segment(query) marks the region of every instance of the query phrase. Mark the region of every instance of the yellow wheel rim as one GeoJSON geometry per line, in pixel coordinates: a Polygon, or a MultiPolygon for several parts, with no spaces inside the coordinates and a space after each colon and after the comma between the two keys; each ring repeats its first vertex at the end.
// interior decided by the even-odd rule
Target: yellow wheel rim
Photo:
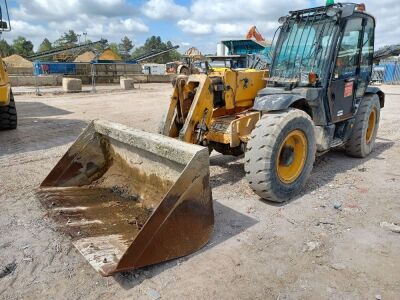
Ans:
{"type": "Polygon", "coordinates": [[[376,123],[376,108],[373,108],[370,114],[368,122],[368,127],[366,133],[366,141],[368,145],[371,141],[372,141],[375,129],[376,123]]]}
{"type": "Polygon", "coordinates": [[[304,133],[300,130],[295,130],[289,133],[281,145],[276,160],[276,165],[277,173],[279,178],[283,183],[288,184],[293,183],[301,174],[304,167],[307,155],[308,144],[307,139],[304,133]]]}

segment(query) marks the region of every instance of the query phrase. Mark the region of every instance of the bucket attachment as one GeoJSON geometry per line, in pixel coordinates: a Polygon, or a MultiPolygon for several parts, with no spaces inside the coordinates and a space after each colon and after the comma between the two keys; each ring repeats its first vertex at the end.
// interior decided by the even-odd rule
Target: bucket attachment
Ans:
{"type": "Polygon", "coordinates": [[[38,192],[39,199],[47,209],[50,216],[59,224],[61,229],[72,237],[73,244],[95,269],[105,276],[124,271],[158,263],[187,255],[196,251],[208,242],[212,233],[214,220],[211,191],[209,183],[209,160],[208,149],[163,136],[129,128],[120,124],[97,120],[92,122],[79,137],[43,182],[38,192]]]}

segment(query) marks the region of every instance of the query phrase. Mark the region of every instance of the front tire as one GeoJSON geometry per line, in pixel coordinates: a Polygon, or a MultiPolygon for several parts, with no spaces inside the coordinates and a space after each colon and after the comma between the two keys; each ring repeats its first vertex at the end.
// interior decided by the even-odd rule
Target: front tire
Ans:
{"type": "Polygon", "coordinates": [[[5,106],[0,106],[0,130],[12,130],[17,128],[17,114],[16,107],[13,95],[11,91],[10,96],[10,100],[9,105],[5,106]]]}
{"type": "Polygon", "coordinates": [[[298,194],[305,184],[311,172],[315,158],[316,146],[314,128],[313,122],[307,113],[297,109],[288,109],[288,110],[264,114],[257,124],[251,135],[251,139],[247,145],[245,156],[245,165],[246,177],[253,191],[262,198],[268,200],[278,202],[283,202],[292,198],[298,194]]]}
{"type": "Polygon", "coordinates": [[[378,95],[375,94],[364,97],[358,110],[356,114],[354,126],[350,135],[349,139],[346,144],[346,153],[350,156],[359,158],[363,158],[367,156],[371,153],[374,146],[379,126],[380,116],[380,104],[378,95]]]}

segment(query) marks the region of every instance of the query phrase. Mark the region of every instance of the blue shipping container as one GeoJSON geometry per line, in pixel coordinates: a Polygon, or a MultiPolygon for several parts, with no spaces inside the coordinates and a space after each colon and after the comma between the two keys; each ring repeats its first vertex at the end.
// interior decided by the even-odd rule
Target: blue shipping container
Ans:
{"type": "Polygon", "coordinates": [[[36,61],[32,64],[34,64],[34,75],[57,74],[68,75],[72,75],[76,74],[76,64],[74,63],[66,63],[48,62],[44,62],[36,61]]]}

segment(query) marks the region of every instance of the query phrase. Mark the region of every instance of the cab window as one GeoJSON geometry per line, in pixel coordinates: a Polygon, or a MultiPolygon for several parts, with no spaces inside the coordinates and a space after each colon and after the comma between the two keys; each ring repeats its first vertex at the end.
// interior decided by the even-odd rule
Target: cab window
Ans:
{"type": "Polygon", "coordinates": [[[340,80],[349,78],[355,76],[357,71],[359,54],[360,52],[359,44],[362,31],[362,18],[348,19],[345,29],[342,41],[340,47],[335,67],[334,78],[340,80]]]}
{"type": "Polygon", "coordinates": [[[374,44],[374,21],[370,18],[368,18],[365,26],[363,38],[363,42],[361,50],[360,73],[359,75],[356,93],[356,97],[363,97],[366,88],[370,80],[370,75],[372,71],[373,60],[374,44]]]}

